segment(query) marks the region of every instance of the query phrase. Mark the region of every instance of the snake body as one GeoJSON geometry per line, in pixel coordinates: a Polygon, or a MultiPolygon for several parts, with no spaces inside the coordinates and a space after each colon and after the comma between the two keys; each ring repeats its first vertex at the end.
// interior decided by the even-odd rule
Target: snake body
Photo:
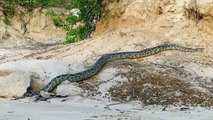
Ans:
{"type": "Polygon", "coordinates": [[[198,52],[203,50],[203,48],[191,48],[185,47],[175,44],[164,44],[154,47],[145,49],[140,51],[122,52],[113,53],[107,54],[102,55],[90,68],[84,71],[73,74],[64,74],[57,76],[54,78],[42,89],[40,91],[46,92],[50,92],[60,84],[64,81],[67,80],[70,82],[78,82],[83,81],[93,76],[99,72],[104,65],[108,62],[113,60],[124,59],[133,59],[146,57],[152,55],[159,53],[163,51],[172,50],[176,50],[184,52],[198,52]]]}

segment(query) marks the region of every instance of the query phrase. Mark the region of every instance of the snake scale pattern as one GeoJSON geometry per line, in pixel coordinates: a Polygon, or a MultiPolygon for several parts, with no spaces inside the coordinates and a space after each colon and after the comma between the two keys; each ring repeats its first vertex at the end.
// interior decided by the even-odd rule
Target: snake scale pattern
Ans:
{"type": "Polygon", "coordinates": [[[60,84],[64,81],[67,80],[70,82],[78,82],[83,81],[93,76],[99,72],[104,65],[108,62],[113,60],[124,59],[133,59],[146,57],[152,55],[159,53],[163,51],[172,50],[176,50],[184,52],[199,52],[203,50],[203,48],[191,48],[185,47],[175,44],[164,44],[154,47],[145,49],[140,51],[122,52],[113,53],[107,54],[102,55],[90,68],[84,71],[73,74],[64,74],[57,76],[50,81],[45,87],[38,92],[40,95],[40,92],[50,92],[60,84]]]}

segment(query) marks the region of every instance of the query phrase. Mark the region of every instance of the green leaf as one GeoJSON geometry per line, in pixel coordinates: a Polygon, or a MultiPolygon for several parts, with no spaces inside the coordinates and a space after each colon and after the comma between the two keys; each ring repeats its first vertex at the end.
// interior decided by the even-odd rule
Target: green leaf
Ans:
{"type": "Polygon", "coordinates": [[[62,19],[58,17],[56,18],[54,18],[52,19],[53,23],[56,27],[60,27],[64,25],[62,24],[64,24],[62,19]]]}
{"type": "Polygon", "coordinates": [[[67,20],[65,21],[73,25],[74,24],[76,24],[79,20],[77,16],[69,16],[65,18],[67,20]]]}

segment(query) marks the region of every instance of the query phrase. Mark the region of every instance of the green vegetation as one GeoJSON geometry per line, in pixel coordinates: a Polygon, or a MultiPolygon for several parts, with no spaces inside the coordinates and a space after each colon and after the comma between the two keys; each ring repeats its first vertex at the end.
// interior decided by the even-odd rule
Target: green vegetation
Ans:
{"type": "MultiPolygon", "coordinates": [[[[14,15],[16,11],[13,5],[18,4],[23,6],[27,6],[32,9],[32,8],[40,6],[41,7],[45,7],[47,8],[51,6],[59,6],[64,8],[68,10],[72,10],[74,9],[78,12],[73,15],[66,15],[63,13],[57,14],[54,10],[50,9],[47,10],[46,14],[52,16],[52,21],[55,26],[58,27],[62,28],[67,32],[66,41],[65,43],[71,43],[79,41],[89,37],[95,29],[95,25],[97,20],[99,19],[101,11],[100,8],[102,1],[103,0],[5,0],[4,2],[0,2],[1,3],[5,4],[4,11],[5,18],[4,21],[6,25],[11,25],[11,24],[7,16],[12,15],[14,15]]],[[[108,19],[108,16],[105,16],[105,19],[108,19]]]]}
{"type": "Polygon", "coordinates": [[[108,23],[109,19],[109,14],[110,10],[108,9],[106,10],[105,10],[103,18],[105,22],[106,20],[108,23]]]}
{"type": "MultiPolygon", "coordinates": [[[[60,26],[65,30],[67,31],[66,42],[67,43],[71,43],[79,41],[84,39],[90,37],[91,33],[95,30],[95,21],[100,18],[99,17],[101,12],[100,9],[100,7],[102,0],[72,0],[72,2],[71,3],[66,5],[65,8],[65,9],[72,10],[72,9],[79,10],[76,15],[70,16],[64,16],[63,19],[63,26],[60,26]]],[[[53,22],[55,25],[54,21],[53,22]]]]}
{"type": "Polygon", "coordinates": [[[54,25],[57,27],[62,27],[63,25],[63,20],[61,18],[57,17],[58,18],[53,18],[52,20],[54,25]]]}
{"type": "Polygon", "coordinates": [[[68,32],[66,38],[66,42],[64,43],[70,43],[77,42],[85,38],[85,27],[81,25],[77,26],[79,27],[74,28],[70,27],[64,29],[67,29],[68,32]]]}
{"type": "Polygon", "coordinates": [[[27,6],[45,6],[52,5],[57,3],[61,3],[65,1],[66,0],[5,0],[3,3],[17,4],[27,6]]]}
{"type": "Polygon", "coordinates": [[[11,16],[15,14],[15,12],[16,12],[14,7],[10,5],[5,5],[3,11],[4,15],[5,15],[3,20],[5,24],[5,25],[9,25],[10,27],[11,23],[11,22],[8,18],[8,16],[11,16]]]}
{"type": "Polygon", "coordinates": [[[6,15],[14,15],[16,11],[14,7],[9,5],[6,5],[4,9],[5,16],[6,15]]]}
{"type": "Polygon", "coordinates": [[[47,15],[52,16],[56,16],[57,14],[53,11],[55,10],[50,9],[49,8],[46,12],[47,15]]]}
{"type": "Polygon", "coordinates": [[[7,18],[9,17],[4,17],[3,22],[4,20],[4,24],[10,26],[11,25],[11,21],[7,18]]]}

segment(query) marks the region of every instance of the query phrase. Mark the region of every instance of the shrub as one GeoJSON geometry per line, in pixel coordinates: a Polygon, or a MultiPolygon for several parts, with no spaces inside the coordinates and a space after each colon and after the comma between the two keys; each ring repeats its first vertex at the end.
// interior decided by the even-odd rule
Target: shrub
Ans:
{"type": "Polygon", "coordinates": [[[11,26],[9,25],[11,25],[11,21],[5,16],[3,22],[4,20],[5,25],[11,26]]]}
{"type": "Polygon", "coordinates": [[[79,20],[77,16],[69,16],[65,18],[67,20],[65,21],[73,25],[77,23],[79,20]]]}
{"type": "Polygon", "coordinates": [[[57,17],[58,18],[53,18],[52,20],[54,25],[57,27],[62,27],[63,25],[63,20],[61,18],[57,17]]]}
{"type": "Polygon", "coordinates": [[[9,5],[6,5],[4,9],[5,10],[3,10],[5,15],[14,15],[15,13],[16,12],[14,7],[9,5]]]}
{"type": "Polygon", "coordinates": [[[67,6],[66,9],[77,9],[81,12],[78,12],[78,17],[74,16],[71,17],[67,17],[66,20],[68,23],[73,24],[71,25],[78,23],[76,22],[80,22],[81,24],[81,26],[75,28],[69,29],[67,35],[70,37],[66,37],[66,43],[71,43],[69,42],[77,41],[90,37],[91,33],[95,30],[95,22],[98,18],[99,20],[100,12],[100,7],[102,0],[73,0],[71,5],[67,6]],[[74,37],[76,38],[73,38],[74,37]],[[70,40],[71,39],[73,40],[70,40]]]}

